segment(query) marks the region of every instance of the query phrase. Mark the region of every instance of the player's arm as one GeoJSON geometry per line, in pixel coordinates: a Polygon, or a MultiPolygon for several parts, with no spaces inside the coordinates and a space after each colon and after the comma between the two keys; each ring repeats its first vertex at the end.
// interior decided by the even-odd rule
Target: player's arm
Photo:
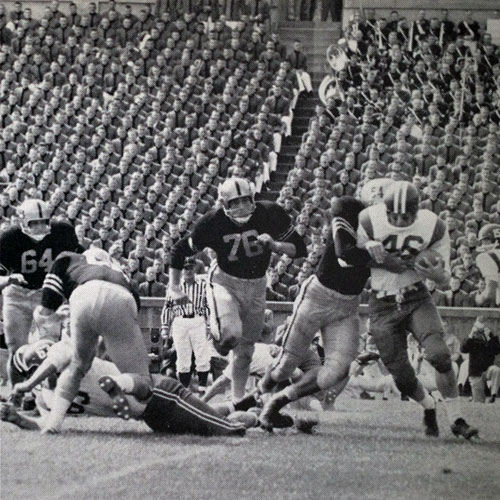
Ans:
{"type": "Polygon", "coordinates": [[[12,390],[12,395],[18,395],[22,393],[28,392],[52,375],[62,372],[69,363],[71,359],[71,354],[69,349],[62,350],[57,348],[59,346],[57,344],[49,350],[47,356],[33,374],[25,381],[15,385],[12,390]]]}
{"type": "Polygon", "coordinates": [[[12,284],[19,285],[26,285],[27,283],[22,274],[18,273],[14,273],[6,276],[0,276],[0,291],[4,289],[6,287],[12,284]]]}
{"type": "Polygon", "coordinates": [[[45,278],[42,288],[42,294],[41,305],[36,307],[33,314],[35,322],[42,324],[61,306],[65,299],[64,286],[66,272],[72,258],[64,251],[55,260],[45,278]]]}
{"type": "Polygon", "coordinates": [[[291,219],[281,206],[274,204],[269,209],[268,213],[269,223],[269,232],[261,234],[257,238],[263,245],[271,251],[280,254],[286,254],[295,259],[307,256],[307,247],[302,237],[294,229],[291,219]]]}
{"type": "Polygon", "coordinates": [[[213,212],[209,212],[198,221],[193,229],[192,233],[187,235],[175,244],[171,252],[171,264],[169,270],[169,295],[175,304],[184,304],[190,302],[185,293],[181,290],[180,285],[181,274],[184,264],[186,258],[194,255],[199,251],[210,246],[209,235],[214,232],[214,227],[209,227],[213,217],[213,212]]]}

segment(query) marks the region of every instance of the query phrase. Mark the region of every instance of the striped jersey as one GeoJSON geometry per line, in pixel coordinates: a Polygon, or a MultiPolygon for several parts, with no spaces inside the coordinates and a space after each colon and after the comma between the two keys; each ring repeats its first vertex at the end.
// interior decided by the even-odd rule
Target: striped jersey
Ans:
{"type": "Polygon", "coordinates": [[[130,291],[134,297],[139,309],[140,303],[139,296],[128,279],[122,271],[102,264],[90,263],[85,255],[72,252],[63,252],[57,258],[52,265],[44,280],[42,288],[42,297],[41,304],[48,309],[55,310],[63,303],[65,299],[69,299],[74,290],[79,286],[87,282],[94,280],[104,281],[120,285],[130,291]]]}
{"type": "MultiPolygon", "coordinates": [[[[386,208],[385,204],[378,204],[367,208],[360,213],[358,231],[358,247],[363,248],[368,241],[373,240],[381,242],[386,250],[404,260],[413,258],[424,249],[431,248],[440,254],[445,264],[445,270],[450,273],[450,239],[445,222],[430,210],[424,209],[419,209],[414,223],[407,227],[397,227],[390,224],[387,218],[386,208]]],[[[385,269],[374,267],[371,271],[371,289],[379,291],[395,292],[402,288],[409,286],[422,280],[415,270],[409,269],[401,273],[393,273],[385,269]]]]}
{"type": "Polygon", "coordinates": [[[177,317],[186,317],[188,318],[198,316],[208,317],[208,309],[206,295],[206,281],[203,279],[196,279],[193,284],[188,284],[184,282],[181,282],[181,289],[186,294],[190,301],[190,303],[183,305],[176,305],[168,294],[162,312],[162,325],[167,326],[177,317]]]}

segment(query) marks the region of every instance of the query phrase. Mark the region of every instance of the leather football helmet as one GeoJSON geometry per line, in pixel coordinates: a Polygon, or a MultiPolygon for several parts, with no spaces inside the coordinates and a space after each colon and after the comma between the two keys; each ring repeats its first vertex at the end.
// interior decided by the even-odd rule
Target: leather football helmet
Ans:
{"type": "Polygon", "coordinates": [[[25,234],[34,240],[40,241],[51,232],[50,221],[50,210],[48,204],[42,200],[34,199],[28,199],[23,202],[18,209],[18,214],[20,219],[21,229],[25,234]]]}
{"type": "Polygon", "coordinates": [[[494,223],[485,225],[481,228],[478,234],[478,239],[481,246],[477,250],[483,251],[487,251],[496,248],[500,248],[500,224],[492,224],[494,223]]]}
{"type": "Polygon", "coordinates": [[[414,223],[418,211],[419,201],[419,194],[417,188],[411,183],[407,181],[397,181],[390,185],[387,189],[384,194],[383,200],[387,210],[387,215],[389,223],[397,227],[407,227],[414,223]]]}
{"type": "Polygon", "coordinates": [[[250,219],[256,207],[255,202],[255,185],[246,179],[233,177],[226,180],[220,185],[218,194],[223,206],[223,210],[228,217],[239,224],[244,224],[250,219]],[[250,203],[244,206],[231,207],[231,202],[240,199],[248,199],[250,203]]]}

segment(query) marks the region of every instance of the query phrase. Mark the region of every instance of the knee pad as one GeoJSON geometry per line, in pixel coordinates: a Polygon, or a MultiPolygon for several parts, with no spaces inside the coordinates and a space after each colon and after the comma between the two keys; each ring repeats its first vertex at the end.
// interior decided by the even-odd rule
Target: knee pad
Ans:
{"type": "Polygon", "coordinates": [[[386,367],[393,377],[396,385],[400,392],[405,395],[412,395],[416,391],[418,384],[418,380],[414,371],[408,361],[399,361],[386,364],[386,367]]]}
{"type": "Polygon", "coordinates": [[[428,362],[440,373],[446,373],[452,370],[452,364],[450,355],[448,351],[445,352],[441,351],[439,352],[435,352],[427,354],[427,352],[425,357],[428,362]]]}
{"type": "Polygon", "coordinates": [[[299,364],[300,364],[301,358],[294,354],[285,350],[280,357],[276,365],[272,369],[271,373],[272,379],[276,382],[281,382],[290,378],[292,374],[299,364]]]}

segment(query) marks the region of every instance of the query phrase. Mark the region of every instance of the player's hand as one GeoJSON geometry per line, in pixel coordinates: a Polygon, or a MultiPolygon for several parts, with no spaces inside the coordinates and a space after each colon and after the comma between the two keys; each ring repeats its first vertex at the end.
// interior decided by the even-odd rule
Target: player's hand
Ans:
{"type": "Polygon", "coordinates": [[[387,252],[383,246],[381,242],[371,240],[366,243],[365,248],[369,253],[371,258],[378,264],[382,264],[386,258],[387,252]]]}
{"type": "Polygon", "coordinates": [[[274,251],[276,246],[276,243],[274,239],[268,233],[265,233],[258,235],[257,239],[264,247],[265,248],[271,250],[269,251],[274,251]]]}
{"type": "Polygon", "coordinates": [[[27,285],[27,281],[21,273],[14,273],[9,276],[8,282],[9,284],[22,285],[27,285]]]}
{"type": "Polygon", "coordinates": [[[21,382],[14,385],[10,394],[10,397],[15,398],[26,392],[28,392],[30,389],[26,382],[21,382]]]}
{"type": "Polygon", "coordinates": [[[170,287],[169,291],[169,295],[174,304],[179,305],[185,305],[191,303],[191,302],[186,294],[178,287],[170,287]]]}
{"type": "Polygon", "coordinates": [[[402,259],[398,256],[387,253],[381,266],[383,268],[393,273],[402,273],[408,269],[408,264],[402,259]]]}

